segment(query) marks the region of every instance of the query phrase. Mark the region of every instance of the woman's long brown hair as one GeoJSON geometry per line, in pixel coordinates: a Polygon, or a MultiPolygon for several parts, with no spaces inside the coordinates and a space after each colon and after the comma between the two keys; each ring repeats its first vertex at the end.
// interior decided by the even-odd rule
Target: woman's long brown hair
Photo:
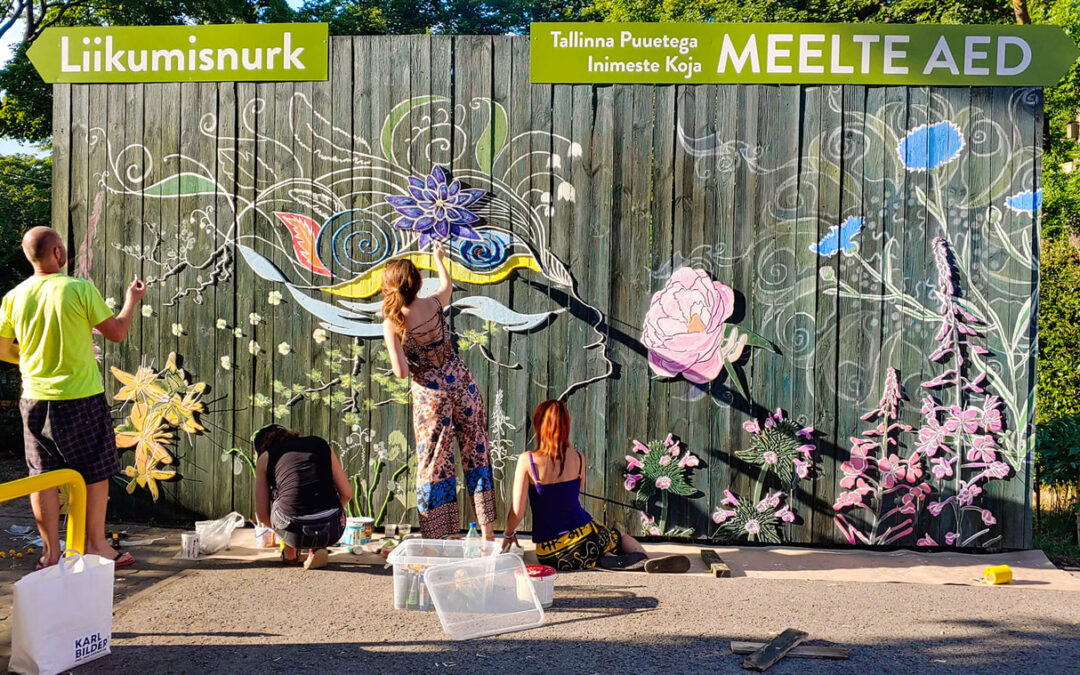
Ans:
{"type": "Polygon", "coordinates": [[[421,288],[422,280],[418,270],[411,261],[403,259],[392,261],[387,265],[383,276],[381,289],[384,296],[382,307],[382,314],[385,319],[389,319],[401,337],[406,333],[405,318],[401,309],[412,303],[416,298],[421,288]]]}
{"type": "Polygon", "coordinates": [[[533,427],[536,433],[537,443],[536,453],[549,458],[558,466],[561,474],[569,445],[570,419],[565,403],[560,400],[545,400],[537,406],[533,418],[533,427]]]}

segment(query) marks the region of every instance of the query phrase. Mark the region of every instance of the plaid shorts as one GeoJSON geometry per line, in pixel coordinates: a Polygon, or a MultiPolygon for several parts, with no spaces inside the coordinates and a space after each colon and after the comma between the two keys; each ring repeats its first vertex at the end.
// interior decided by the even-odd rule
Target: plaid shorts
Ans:
{"type": "Polygon", "coordinates": [[[23,419],[25,455],[30,476],[62,468],[71,468],[80,473],[87,484],[100,482],[120,473],[121,468],[110,409],[104,393],[79,399],[57,401],[20,399],[20,411],[23,419]]]}

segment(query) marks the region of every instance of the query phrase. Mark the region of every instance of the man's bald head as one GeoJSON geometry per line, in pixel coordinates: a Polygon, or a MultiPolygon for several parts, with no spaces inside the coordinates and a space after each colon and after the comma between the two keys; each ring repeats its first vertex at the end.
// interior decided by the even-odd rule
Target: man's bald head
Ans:
{"type": "Polygon", "coordinates": [[[57,231],[43,225],[29,229],[25,234],[22,241],[22,248],[28,260],[35,266],[43,265],[50,265],[55,261],[62,266],[66,261],[66,253],[64,249],[63,240],[57,231]],[[54,251],[59,248],[61,252],[61,260],[57,261],[54,257],[54,251]]]}

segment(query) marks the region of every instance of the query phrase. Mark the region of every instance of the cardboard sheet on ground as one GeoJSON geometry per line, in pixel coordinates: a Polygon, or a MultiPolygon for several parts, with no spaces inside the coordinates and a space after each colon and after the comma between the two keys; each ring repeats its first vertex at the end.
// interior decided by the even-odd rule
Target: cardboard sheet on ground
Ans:
{"type": "MultiPolygon", "coordinates": [[[[704,547],[692,544],[664,543],[644,545],[650,555],[681,554],[688,556],[691,562],[690,573],[712,578],[700,555],[701,548],[714,549],[730,568],[734,577],[744,577],[846,582],[911,583],[977,585],[986,567],[1004,564],[1012,568],[1014,581],[1007,586],[1080,592],[1080,578],[1057,568],[1038,550],[994,554],[926,553],[904,550],[889,552],[854,550],[828,550],[792,547],[704,547]]],[[[235,530],[230,548],[203,559],[206,560],[275,560],[279,556],[277,549],[261,549],[255,545],[253,528],[235,530]]],[[[356,555],[343,547],[331,549],[330,563],[382,565],[384,561],[376,552],[356,555]]],[[[520,541],[527,551],[524,557],[526,564],[537,562],[531,540],[522,536],[520,541]]]]}

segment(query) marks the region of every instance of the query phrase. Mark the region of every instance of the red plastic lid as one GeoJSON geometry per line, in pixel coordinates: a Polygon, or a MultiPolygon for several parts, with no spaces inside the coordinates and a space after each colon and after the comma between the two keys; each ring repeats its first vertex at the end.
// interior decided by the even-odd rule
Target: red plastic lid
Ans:
{"type": "Polygon", "coordinates": [[[543,578],[556,575],[555,568],[546,565],[534,564],[532,565],[526,565],[526,571],[530,577],[543,578]]]}

